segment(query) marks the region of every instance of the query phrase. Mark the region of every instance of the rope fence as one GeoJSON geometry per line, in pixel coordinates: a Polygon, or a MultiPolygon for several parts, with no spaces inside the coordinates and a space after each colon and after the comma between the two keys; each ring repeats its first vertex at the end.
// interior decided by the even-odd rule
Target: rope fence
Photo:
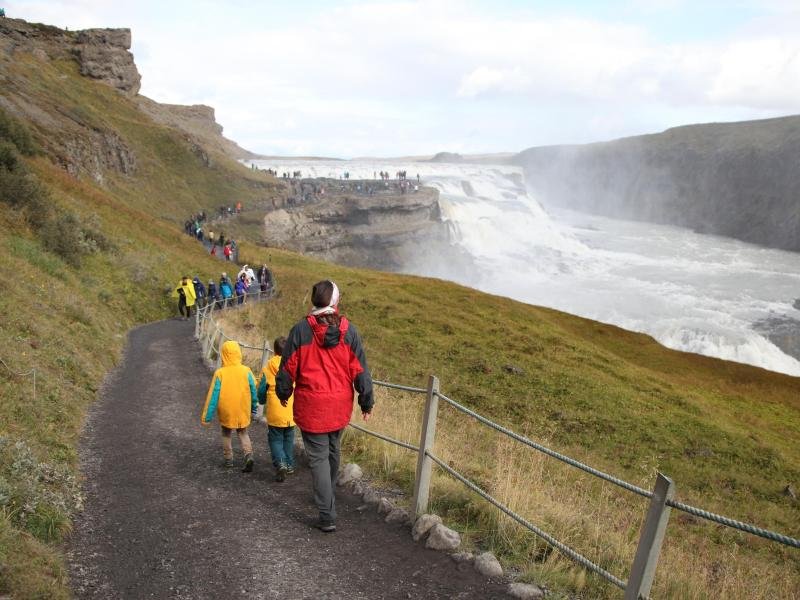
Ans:
{"type": "MultiPolygon", "coordinates": [[[[406,392],[427,395],[422,420],[422,430],[419,446],[351,423],[350,427],[362,433],[418,453],[413,502],[414,516],[427,512],[432,463],[502,512],[567,557],[624,591],[626,600],[648,600],[654,575],[671,508],[733,529],[751,534],[789,547],[800,548],[800,540],[683,503],[673,499],[674,485],[670,479],[659,473],[653,491],[644,489],[542,445],[499,424],[455,401],[439,391],[439,380],[432,375],[426,388],[374,380],[373,385],[406,392]],[[493,497],[485,490],[452,467],[432,452],[435,435],[439,400],[461,413],[498,432],[520,443],[559,461],[651,501],[643,524],[635,558],[627,582],[609,572],[541,529],[493,497]]],[[[223,339],[228,339],[214,318],[214,308],[198,311],[197,337],[202,344],[204,355],[209,360],[215,353],[219,362],[219,349],[223,339]]],[[[243,347],[262,352],[262,367],[272,352],[265,340],[264,346],[243,345],[243,347]]]]}
{"type": "Polygon", "coordinates": [[[32,384],[33,392],[32,399],[34,403],[36,402],[37,388],[37,371],[35,367],[30,370],[26,372],[17,372],[12,369],[4,360],[0,359],[0,363],[5,367],[12,376],[17,377],[25,377],[32,376],[32,384]]]}

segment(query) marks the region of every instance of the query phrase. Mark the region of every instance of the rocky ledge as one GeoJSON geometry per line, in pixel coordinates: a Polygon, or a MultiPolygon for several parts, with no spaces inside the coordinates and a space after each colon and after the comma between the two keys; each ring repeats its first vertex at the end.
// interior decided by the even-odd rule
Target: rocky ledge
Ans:
{"type": "Polygon", "coordinates": [[[19,51],[31,53],[41,60],[73,59],[77,61],[81,75],[102,81],[129,96],[135,96],[140,89],[141,77],[135,64],[133,56],[129,51],[131,44],[131,29],[90,29],[72,32],[46,25],[35,23],[28,23],[22,19],[0,19],[0,51],[10,56],[19,51]]]}
{"type": "Polygon", "coordinates": [[[412,187],[406,194],[395,188],[379,190],[376,181],[343,181],[328,179],[309,179],[292,183],[298,192],[287,206],[268,212],[264,218],[265,238],[268,244],[312,255],[344,265],[373,268],[391,271],[401,271],[413,260],[416,264],[427,255],[448,244],[447,228],[441,219],[437,190],[423,187],[414,192],[412,187]]]}

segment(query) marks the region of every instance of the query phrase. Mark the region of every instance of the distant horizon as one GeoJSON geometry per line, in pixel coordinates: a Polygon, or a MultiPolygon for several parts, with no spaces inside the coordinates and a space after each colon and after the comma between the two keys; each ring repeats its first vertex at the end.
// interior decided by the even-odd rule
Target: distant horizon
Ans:
{"type": "Polygon", "coordinates": [[[333,3],[316,0],[286,6],[269,3],[146,1],[123,5],[96,0],[19,0],[4,3],[7,16],[69,28],[124,27],[132,30],[132,52],[142,76],[141,94],[161,103],[213,105],[226,136],[256,154],[282,156],[387,156],[432,155],[441,151],[474,154],[520,151],[529,147],[591,143],[659,132],[682,125],[755,120],[800,114],[800,3],[788,0],[611,0],[607,2],[543,0],[534,4],[520,0],[349,0],[333,3]]]}
{"type": "MultiPolygon", "coordinates": [[[[710,125],[729,125],[742,123],[786,119],[794,117],[800,117],[800,112],[770,117],[732,121],[714,121],[682,124],[669,127],[660,131],[637,133],[616,138],[596,140],[574,144],[558,143],[525,147],[519,150],[488,152],[473,152],[465,153],[442,150],[429,154],[425,154],[401,156],[362,156],[346,157],[295,155],[263,155],[259,154],[257,160],[312,160],[326,161],[393,160],[403,161],[428,160],[440,154],[455,154],[467,158],[503,156],[511,157],[529,149],[538,148],[568,146],[579,146],[612,142],[628,138],[655,135],[677,128],[710,125]]],[[[249,148],[243,148],[251,152],[249,148]]],[[[237,140],[231,140],[237,143],[237,140]]]]}

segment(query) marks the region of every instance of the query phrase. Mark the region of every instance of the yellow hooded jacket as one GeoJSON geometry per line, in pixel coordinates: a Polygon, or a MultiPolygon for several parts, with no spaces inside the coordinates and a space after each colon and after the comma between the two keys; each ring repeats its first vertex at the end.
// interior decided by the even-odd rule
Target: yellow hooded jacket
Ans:
{"type": "Polygon", "coordinates": [[[214,414],[218,413],[219,421],[221,426],[232,429],[247,428],[251,420],[251,413],[255,413],[257,406],[257,398],[255,378],[249,367],[241,364],[242,356],[239,344],[234,341],[225,341],[222,346],[221,353],[223,366],[216,370],[210,385],[201,417],[201,423],[207,425],[213,420],[214,414]]]}
{"type": "Polygon", "coordinates": [[[178,286],[174,289],[172,297],[179,298],[178,289],[182,288],[184,292],[185,298],[186,306],[190,307],[194,305],[196,300],[196,294],[193,282],[189,279],[187,279],[185,284],[183,278],[178,286]]]}
{"type": "Polygon", "coordinates": [[[290,427],[295,425],[293,418],[293,396],[289,397],[286,407],[282,406],[275,392],[275,384],[276,377],[281,361],[281,356],[273,355],[262,370],[258,388],[258,398],[259,404],[266,404],[266,416],[267,424],[274,427],[290,427]]]}

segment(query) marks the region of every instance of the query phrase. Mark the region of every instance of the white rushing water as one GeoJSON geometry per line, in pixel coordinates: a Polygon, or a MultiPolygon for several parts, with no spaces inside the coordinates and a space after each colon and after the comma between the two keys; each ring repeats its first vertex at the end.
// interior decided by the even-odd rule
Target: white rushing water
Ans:
{"type": "Polygon", "coordinates": [[[405,272],[446,278],[478,289],[553,308],[649,334],[667,347],[754,365],[800,377],[800,361],[786,354],[752,327],[765,319],[786,317],[800,320],[800,312],[791,305],[800,295],[800,254],[763,248],[726,238],[699,234],[682,228],[616,220],[568,211],[546,211],[526,191],[521,170],[515,167],[424,163],[395,163],[363,161],[255,161],[258,166],[282,172],[300,170],[303,177],[339,177],[348,171],[353,179],[372,179],[375,171],[407,171],[409,180],[420,174],[423,184],[439,189],[443,217],[450,223],[452,242],[474,258],[475,267],[466,272],[455,271],[445,255],[439,263],[408,264],[405,272]]]}

